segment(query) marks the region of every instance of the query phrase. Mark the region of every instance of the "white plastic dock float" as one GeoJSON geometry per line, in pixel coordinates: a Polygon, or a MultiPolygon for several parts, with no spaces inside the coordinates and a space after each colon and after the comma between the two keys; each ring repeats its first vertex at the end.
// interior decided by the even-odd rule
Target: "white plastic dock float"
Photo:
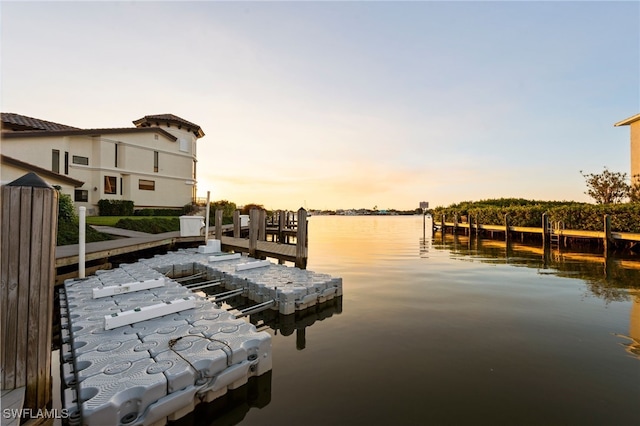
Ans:
{"type": "Polygon", "coordinates": [[[217,262],[236,259],[240,259],[241,258],[241,254],[237,253],[222,253],[217,255],[209,256],[209,259],[208,257],[209,262],[217,262]]]}
{"type": "Polygon", "coordinates": [[[262,260],[264,261],[258,261],[250,262],[239,264],[236,265],[235,270],[237,271],[241,271],[258,268],[265,267],[271,265],[271,262],[267,260],[262,260]]]}
{"type": "Polygon", "coordinates": [[[104,317],[105,330],[110,330],[119,327],[155,318],[193,308],[195,307],[195,297],[185,297],[187,298],[178,299],[166,302],[134,309],[122,312],[115,312],[104,317]]]}
{"type": "Polygon", "coordinates": [[[165,278],[156,278],[156,279],[134,282],[123,284],[102,287],[102,288],[93,288],[93,299],[99,298],[138,291],[165,286],[165,278]]]}

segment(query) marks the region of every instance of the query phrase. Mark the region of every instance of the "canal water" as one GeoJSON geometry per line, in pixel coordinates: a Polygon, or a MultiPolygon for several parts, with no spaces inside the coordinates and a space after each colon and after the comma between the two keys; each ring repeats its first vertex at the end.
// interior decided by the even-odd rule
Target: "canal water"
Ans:
{"type": "Polygon", "coordinates": [[[309,269],[343,277],[343,299],[285,322],[275,318],[252,318],[273,335],[273,370],[270,376],[227,398],[235,409],[201,408],[183,420],[188,424],[304,425],[528,425],[614,425],[637,424],[640,399],[640,263],[619,258],[604,262],[603,256],[554,250],[546,258],[539,247],[484,240],[424,235],[422,216],[313,216],[309,222],[309,269]]]}
{"type": "Polygon", "coordinates": [[[197,405],[196,410],[175,422],[174,426],[215,425],[549,425],[637,425],[640,388],[640,261],[632,258],[609,258],[606,262],[601,254],[577,253],[555,248],[547,256],[539,246],[438,234],[431,236],[429,221],[424,232],[422,216],[314,216],[309,219],[309,270],[342,277],[344,297],[284,318],[267,311],[250,317],[251,322],[272,335],[273,372],[251,379],[248,384],[211,403],[197,405]]]}

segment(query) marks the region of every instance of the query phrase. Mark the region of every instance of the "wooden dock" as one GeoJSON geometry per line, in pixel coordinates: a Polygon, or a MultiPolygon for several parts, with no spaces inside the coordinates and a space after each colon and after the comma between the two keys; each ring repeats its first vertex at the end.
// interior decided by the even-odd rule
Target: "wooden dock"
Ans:
{"type": "Polygon", "coordinates": [[[549,222],[547,216],[543,213],[540,227],[523,227],[510,225],[508,216],[506,216],[504,224],[499,225],[491,224],[480,224],[471,217],[465,222],[458,222],[456,217],[453,222],[447,222],[444,217],[438,222],[434,219],[434,234],[437,230],[441,232],[462,233],[471,237],[483,234],[494,238],[496,234],[503,236],[505,241],[509,242],[518,234],[523,242],[526,236],[541,236],[544,249],[551,245],[567,247],[571,242],[580,241],[594,241],[601,242],[606,256],[616,243],[624,243],[631,249],[640,242],[640,233],[617,232],[611,231],[611,221],[609,215],[604,215],[602,231],[566,229],[562,222],[549,222]]]}
{"type": "MultiPolygon", "coordinates": [[[[306,211],[297,213],[303,216],[304,232],[297,226],[298,219],[294,222],[282,222],[284,227],[268,229],[268,220],[255,211],[254,228],[240,226],[239,215],[235,215],[236,224],[221,225],[222,216],[216,213],[216,223],[209,231],[209,238],[214,237],[220,240],[223,250],[247,253],[256,258],[275,258],[281,263],[287,261],[294,262],[298,267],[305,268],[307,258],[306,211]],[[249,231],[249,238],[241,238],[245,231],[249,231]],[[275,241],[266,241],[268,234],[275,241]],[[286,242],[296,239],[294,244],[286,242]]],[[[141,236],[136,232],[133,237],[85,244],[85,262],[94,264],[86,267],[86,274],[93,274],[96,270],[111,268],[110,258],[156,248],[165,248],[169,250],[179,245],[205,243],[204,234],[197,236],[181,236],[179,231],[141,236]]],[[[75,266],[79,264],[79,245],[75,244],[57,247],[55,256],[56,284],[61,284],[66,279],[78,277],[75,266]]],[[[289,212],[283,212],[280,217],[284,217],[289,212]]]]}

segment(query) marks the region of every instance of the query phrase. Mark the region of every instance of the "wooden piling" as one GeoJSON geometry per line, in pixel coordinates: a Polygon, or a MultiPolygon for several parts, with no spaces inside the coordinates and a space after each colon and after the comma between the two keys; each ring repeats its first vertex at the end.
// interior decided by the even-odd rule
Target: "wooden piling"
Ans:
{"type": "Polygon", "coordinates": [[[240,210],[235,210],[233,214],[233,237],[236,238],[240,238],[241,236],[240,210]]]}
{"type": "Polygon", "coordinates": [[[278,229],[277,242],[280,243],[284,243],[284,235],[283,233],[285,229],[286,219],[286,212],[279,209],[278,214],[278,229]]]}
{"type": "Polygon", "coordinates": [[[508,245],[510,242],[510,230],[509,215],[507,214],[506,213],[504,217],[505,229],[505,241],[508,245]]]}
{"type": "Polygon", "coordinates": [[[0,295],[2,302],[0,317],[2,344],[0,351],[2,391],[26,386],[23,408],[35,410],[46,408],[51,400],[51,349],[53,305],[53,290],[55,278],[55,253],[57,229],[58,192],[32,172],[2,188],[1,228],[2,232],[2,253],[0,257],[1,272],[0,277],[0,295]]]}
{"type": "Polygon", "coordinates": [[[219,209],[216,209],[215,214],[215,239],[220,240],[221,240],[222,236],[222,221],[223,211],[219,209]]]}
{"type": "Polygon", "coordinates": [[[612,240],[611,233],[611,222],[610,217],[607,213],[604,216],[604,236],[603,240],[604,250],[604,255],[606,258],[609,254],[611,250],[611,244],[612,240]]]}
{"type": "Polygon", "coordinates": [[[258,228],[258,240],[262,241],[266,241],[266,211],[262,209],[261,208],[258,212],[259,227],[258,228]]]}
{"type": "Polygon", "coordinates": [[[545,248],[550,245],[549,225],[547,213],[543,213],[542,216],[542,231],[543,247],[545,248]]]}
{"type": "Polygon", "coordinates": [[[297,223],[296,246],[296,257],[295,266],[301,269],[306,269],[307,261],[307,240],[308,236],[307,231],[307,213],[304,208],[300,208],[297,213],[297,223]]]}
{"type": "Polygon", "coordinates": [[[258,237],[259,229],[259,210],[255,209],[250,209],[249,228],[249,255],[254,258],[256,255],[258,237]]]}

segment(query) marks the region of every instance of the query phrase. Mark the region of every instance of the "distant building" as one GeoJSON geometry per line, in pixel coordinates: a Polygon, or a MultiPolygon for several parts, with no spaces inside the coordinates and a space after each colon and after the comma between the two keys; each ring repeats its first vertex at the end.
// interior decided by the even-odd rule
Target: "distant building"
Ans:
{"type": "Polygon", "coordinates": [[[11,113],[2,113],[1,147],[2,151],[0,177],[3,185],[32,170],[51,184],[61,186],[61,192],[71,195],[77,206],[85,206],[90,214],[97,214],[97,203],[101,199],[132,200],[136,208],[155,207],[180,207],[195,200],[196,190],[197,140],[205,135],[198,125],[171,114],[150,115],[134,121],[134,128],[83,129],[11,113]]]}
{"type": "Polygon", "coordinates": [[[615,127],[630,125],[630,147],[631,169],[631,175],[632,179],[640,179],[636,176],[640,175],[640,113],[614,124],[615,127]]]}

